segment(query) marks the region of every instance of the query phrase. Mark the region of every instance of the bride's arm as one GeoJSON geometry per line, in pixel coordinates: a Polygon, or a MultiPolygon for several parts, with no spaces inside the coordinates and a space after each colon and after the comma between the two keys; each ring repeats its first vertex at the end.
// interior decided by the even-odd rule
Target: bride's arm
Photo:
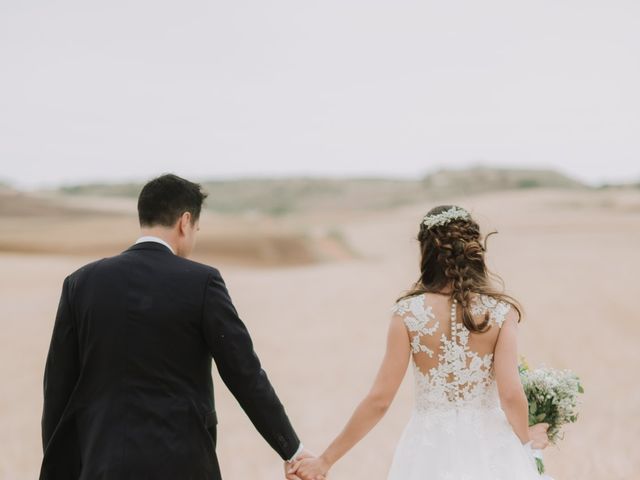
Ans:
{"type": "Polygon", "coordinates": [[[511,308],[500,330],[494,353],[494,365],[497,385],[502,408],[515,433],[523,444],[527,443],[530,439],[528,420],[528,402],[520,378],[518,367],[517,331],[518,327],[516,312],[511,308]]]}
{"type": "Polygon", "coordinates": [[[386,352],[372,387],[369,392],[357,407],[342,431],[322,454],[316,459],[298,462],[291,471],[295,473],[302,478],[322,478],[333,464],[343,456],[373,428],[385,414],[392,402],[405,375],[410,356],[410,345],[407,332],[401,316],[393,315],[388,331],[386,352]]]}

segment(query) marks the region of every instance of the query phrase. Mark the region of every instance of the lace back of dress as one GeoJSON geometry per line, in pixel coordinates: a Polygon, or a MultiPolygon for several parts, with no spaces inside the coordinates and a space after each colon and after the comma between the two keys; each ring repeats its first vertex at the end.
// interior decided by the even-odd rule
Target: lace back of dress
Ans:
{"type": "Polygon", "coordinates": [[[472,315],[480,321],[488,314],[490,328],[485,333],[472,333],[458,320],[459,310],[456,300],[439,295],[422,294],[402,300],[395,305],[394,310],[396,314],[401,315],[410,337],[416,384],[416,398],[418,407],[428,409],[437,406],[444,407],[459,406],[465,404],[493,404],[497,399],[493,377],[493,353],[499,330],[510,307],[508,303],[500,301],[485,295],[476,295],[472,297],[471,309],[472,315]]]}

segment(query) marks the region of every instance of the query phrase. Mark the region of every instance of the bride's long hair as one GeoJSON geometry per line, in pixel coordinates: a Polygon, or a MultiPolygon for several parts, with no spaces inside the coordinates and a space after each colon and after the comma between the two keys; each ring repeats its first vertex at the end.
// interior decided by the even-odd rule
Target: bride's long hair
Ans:
{"type": "MultiPolygon", "coordinates": [[[[492,279],[502,285],[502,279],[497,275],[489,271],[485,263],[486,241],[489,236],[498,232],[492,232],[483,239],[477,222],[470,215],[465,218],[455,218],[443,224],[428,227],[421,221],[417,238],[421,249],[420,277],[410,290],[400,297],[397,301],[423,293],[439,293],[451,291],[451,297],[457,300],[458,304],[462,309],[462,317],[465,327],[471,332],[483,332],[488,329],[490,320],[488,311],[483,321],[477,325],[473,318],[470,303],[472,294],[484,294],[509,303],[515,308],[518,314],[518,322],[522,317],[522,307],[517,300],[496,288],[492,279]]],[[[443,205],[432,208],[425,218],[437,215],[455,207],[451,205],[443,205]]]]}

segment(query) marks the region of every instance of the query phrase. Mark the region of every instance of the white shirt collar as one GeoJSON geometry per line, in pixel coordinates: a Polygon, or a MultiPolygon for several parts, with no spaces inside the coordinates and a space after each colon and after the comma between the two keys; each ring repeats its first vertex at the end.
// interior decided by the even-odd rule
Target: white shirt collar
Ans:
{"type": "Polygon", "coordinates": [[[164,240],[158,237],[154,236],[141,236],[136,240],[135,244],[141,243],[144,242],[154,242],[159,243],[167,247],[171,252],[175,254],[175,253],[172,247],[164,240]]]}

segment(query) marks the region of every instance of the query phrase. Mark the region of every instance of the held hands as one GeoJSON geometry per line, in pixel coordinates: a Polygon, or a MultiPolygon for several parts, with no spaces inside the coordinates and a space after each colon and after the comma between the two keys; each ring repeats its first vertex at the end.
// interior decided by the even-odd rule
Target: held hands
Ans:
{"type": "Polygon", "coordinates": [[[303,459],[299,458],[295,460],[288,470],[289,474],[296,476],[290,478],[298,478],[301,480],[325,480],[330,467],[329,463],[321,456],[314,458],[305,458],[303,459]]]}
{"type": "MultiPolygon", "coordinates": [[[[299,473],[300,472],[296,473],[297,467],[301,462],[308,460],[312,460],[316,458],[314,454],[313,454],[307,450],[303,450],[296,458],[291,461],[284,461],[284,468],[285,478],[288,480],[316,480],[314,477],[309,477],[303,476],[299,473]]],[[[318,480],[325,480],[325,476],[322,476],[317,479],[318,480]]]]}

